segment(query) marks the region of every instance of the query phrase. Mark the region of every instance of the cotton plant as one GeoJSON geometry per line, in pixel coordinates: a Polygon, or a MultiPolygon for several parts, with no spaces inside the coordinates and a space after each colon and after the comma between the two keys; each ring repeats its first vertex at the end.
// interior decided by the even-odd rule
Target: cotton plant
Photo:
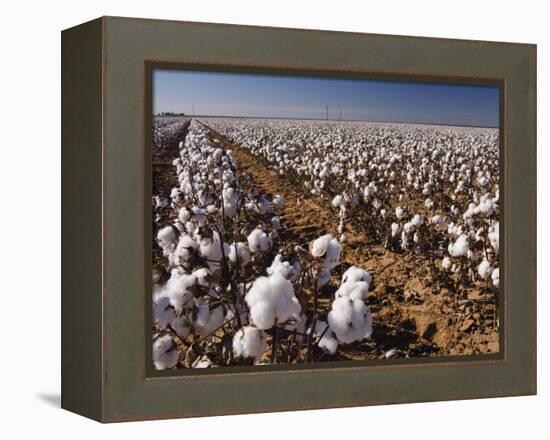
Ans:
{"type": "Polygon", "coordinates": [[[177,178],[176,187],[153,199],[156,251],[155,295],[153,299],[155,331],[203,344],[215,344],[249,325],[265,333],[268,347],[283,343],[293,359],[300,360],[298,346],[291,346],[300,338],[331,354],[336,340],[336,346],[363,339],[368,333],[368,315],[364,308],[371,281],[357,267],[345,273],[329,311],[311,307],[326,291],[341,257],[354,233],[364,233],[372,242],[384,245],[389,251],[430,261],[438,275],[437,282],[456,283],[464,290],[474,283],[486,285],[490,292],[498,292],[499,234],[499,205],[498,132],[489,129],[419,126],[412,130],[406,126],[362,123],[327,124],[323,121],[296,121],[208,118],[207,124],[234,144],[265,161],[267,167],[295,188],[298,194],[295,206],[302,210],[308,198],[333,211],[333,236],[326,234],[312,241],[309,251],[295,251],[305,243],[289,243],[286,228],[290,211],[285,205],[285,193],[266,194],[244,175],[233,151],[220,148],[219,140],[204,123],[192,118],[184,139],[177,134],[184,132],[182,125],[167,120],[154,127],[155,148],[162,148],[168,143],[178,146],[179,156],[172,162],[177,178]],[[272,293],[252,308],[245,299],[251,293],[265,290],[272,293]],[[204,343],[201,338],[222,316],[221,328],[204,343]],[[280,311],[275,311],[271,296],[281,299],[280,311]],[[353,331],[337,324],[352,322],[353,331]],[[286,281],[293,288],[293,295],[282,295],[289,290],[286,281]],[[453,149],[447,146],[452,137],[453,149]],[[277,277],[284,281],[271,283],[277,277]],[[200,307],[201,320],[196,321],[200,307]]]}

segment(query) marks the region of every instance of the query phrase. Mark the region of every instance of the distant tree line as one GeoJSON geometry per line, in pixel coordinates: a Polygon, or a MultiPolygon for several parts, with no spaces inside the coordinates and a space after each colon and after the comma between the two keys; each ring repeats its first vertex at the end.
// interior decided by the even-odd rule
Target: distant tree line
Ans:
{"type": "Polygon", "coordinates": [[[185,113],[181,112],[182,113],[172,112],[161,112],[156,116],[185,116],[185,113]]]}

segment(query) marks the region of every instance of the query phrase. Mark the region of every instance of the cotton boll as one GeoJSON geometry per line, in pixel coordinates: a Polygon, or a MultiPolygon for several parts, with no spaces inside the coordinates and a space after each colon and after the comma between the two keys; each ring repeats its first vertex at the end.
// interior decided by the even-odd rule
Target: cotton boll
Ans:
{"type": "Polygon", "coordinates": [[[358,299],[354,300],[347,297],[340,297],[333,301],[331,310],[328,315],[328,322],[331,329],[335,334],[338,340],[344,343],[349,343],[370,337],[372,333],[372,319],[369,308],[363,301],[358,299]]]}
{"type": "Polygon", "coordinates": [[[212,367],[213,363],[212,362],[208,357],[204,356],[202,356],[196,360],[192,367],[195,368],[199,369],[202,368],[208,368],[212,367]]]}
{"type": "Polygon", "coordinates": [[[398,235],[400,231],[400,226],[399,224],[394,222],[394,223],[391,224],[391,236],[394,237],[398,235]]]}
{"type": "Polygon", "coordinates": [[[228,257],[232,264],[237,264],[238,261],[241,266],[246,266],[250,260],[250,253],[248,248],[246,244],[241,242],[239,242],[231,245],[229,250],[228,257]]]}
{"type": "Polygon", "coordinates": [[[498,267],[492,271],[491,276],[493,285],[498,288],[499,286],[499,269],[498,267]]]}
{"type": "Polygon", "coordinates": [[[210,270],[214,273],[220,270],[220,262],[223,256],[222,251],[222,243],[219,236],[218,231],[212,232],[212,237],[205,237],[200,240],[199,245],[199,252],[200,256],[207,260],[208,265],[210,270]]]}
{"type": "Polygon", "coordinates": [[[282,261],[282,255],[278,254],[274,259],[271,265],[267,269],[268,275],[272,275],[278,273],[284,277],[292,282],[296,280],[300,274],[301,270],[298,266],[291,265],[288,261],[282,261]]]}
{"type": "Polygon", "coordinates": [[[277,208],[281,209],[284,203],[284,197],[280,195],[275,195],[273,198],[273,205],[277,208]]]}
{"type": "Polygon", "coordinates": [[[237,210],[237,193],[233,187],[228,187],[223,190],[223,198],[224,216],[229,218],[233,218],[236,214],[237,210]]]}
{"type": "Polygon", "coordinates": [[[497,222],[490,230],[488,234],[488,237],[491,245],[494,251],[498,254],[499,250],[499,223],[497,222]]]}
{"type": "Polygon", "coordinates": [[[445,257],[442,261],[442,268],[446,270],[447,270],[451,269],[452,263],[450,259],[451,258],[445,257]]]}
{"type": "Polygon", "coordinates": [[[332,239],[332,235],[327,234],[313,241],[310,247],[311,254],[315,257],[323,257],[326,253],[332,239]]]}
{"type": "Polygon", "coordinates": [[[206,207],[206,213],[209,215],[213,215],[217,213],[218,212],[218,208],[215,205],[211,204],[206,207]]]}
{"type": "Polygon", "coordinates": [[[276,231],[278,231],[279,230],[281,225],[280,226],[280,221],[278,217],[272,217],[270,221],[272,229],[276,231]]]}
{"type": "Polygon", "coordinates": [[[367,283],[367,291],[369,287],[372,280],[371,275],[367,271],[362,269],[355,266],[351,266],[346,270],[342,276],[342,284],[350,282],[362,281],[367,283]]]}
{"type": "Polygon", "coordinates": [[[413,223],[411,222],[406,222],[403,226],[403,232],[407,234],[409,234],[413,231],[414,227],[413,223]]]}
{"type": "MultiPolygon", "coordinates": [[[[265,330],[272,328],[275,324],[275,311],[274,306],[271,301],[266,299],[265,301],[260,301],[256,304],[254,306],[250,306],[250,318],[253,323],[260,329],[265,330]]],[[[245,301],[248,296],[248,294],[245,299],[245,301]]]]}
{"type": "Polygon", "coordinates": [[[424,217],[421,215],[418,214],[414,215],[411,221],[411,222],[414,227],[418,227],[422,225],[424,221],[424,217]]]}
{"type": "Polygon", "coordinates": [[[206,211],[203,209],[196,207],[191,208],[192,214],[192,219],[197,225],[201,227],[205,225],[207,220],[206,211]]]}
{"type": "Polygon", "coordinates": [[[205,337],[212,334],[216,329],[222,325],[225,314],[222,306],[216,307],[211,310],[208,304],[203,303],[198,305],[197,310],[196,317],[193,322],[193,325],[196,331],[200,336],[205,337]]]}
{"type": "Polygon", "coordinates": [[[320,348],[327,352],[331,354],[335,354],[337,350],[338,346],[338,342],[333,333],[326,322],[322,321],[316,321],[314,335],[317,338],[322,337],[318,340],[317,344],[320,348]]]}
{"type": "Polygon", "coordinates": [[[347,297],[353,300],[358,299],[363,299],[367,297],[369,288],[369,283],[364,281],[348,281],[343,283],[339,289],[335,293],[335,298],[347,297]]]}
{"type": "Polygon", "coordinates": [[[193,289],[196,284],[196,278],[192,275],[180,274],[176,272],[173,272],[165,287],[166,295],[169,299],[172,306],[177,311],[178,311],[185,307],[189,306],[191,301],[194,296],[193,289]]]}
{"type": "Polygon", "coordinates": [[[325,270],[320,272],[317,279],[317,287],[319,288],[325,286],[330,280],[331,276],[331,272],[329,270],[325,270]]]}
{"type": "Polygon", "coordinates": [[[479,214],[486,216],[491,216],[494,211],[493,204],[492,200],[489,198],[484,198],[475,209],[479,214]]]}
{"type": "Polygon", "coordinates": [[[322,265],[323,270],[330,270],[338,265],[340,256],[340,244],[331,234],[327,234],[313,241],[310,246],[310,251],[313,256],[319,258],[324,257],[322,265]]]}
{"type": "Polygon", "coordinates": [[[397,207],[395,211],[396,216],[398,220],[400,220],[404,218],[406,214],[403,208],[399,207],[397,207]]]}
{"type": "Polygon", "coordinates": [[[482,280],[486,280],[491,274],[493,272],[493,268],[488,260],[484,258],[482,262],[478,265],[477,270],[479,276],[482,280]]]}
{"type": "Polygon", "coordinates": [[[175,246],[176,237],[176,233],[173,227],[167,226],[157,232],[157,242],[163,250],[165,255],[172,252],[175,246]]]}
{"type": "Polygon", "coordinates": [[[187,208],[183,207],[178,211],[178,218],[181,223],[184,224],[190,220],[191,218],[191,213],[187,208]]]}
{"type": "Polygon", "coordinates": [[[154,365],[157,370],[161,370],[170,369],[176,366],[179,358],[179,353],[175,344],[169,335],[165,335],[160,337],[153,342],[152,356],[154,365]]]}
{"type": "Polygon", "coordinates": [[[264,332],[252,326],[246,326],[239,330],[234,336],[232,345],[235,357],[250,358],[255,362],[261,358],[263,354],[267,351],[268,347],[266,340],[266,336],[264,332]]]}
{"type": "Polygon", "coordinates": [[[333,198],[332,202],[332,206],[337,208],[343,206],[344,204],[344,200],[342,196],[341,195],[337,195],[333,198]]]}
{"type": "Polygon", "coordinates": [[[173,254],[171,256],[171,262],[175,265],[181,265],[186,262],[189,261],[197,249],[199,244],[188,235],[186,234],[182,234],[175,249],[173,254]]]}
{"type": "Polygon", "coordinates": [[[153,318],[155,323],[160,329],[164,329],[175,317],[175,313],[174,308],[171,307],[170,300],[167,296],[161,296],[154,302],[153,307],[153,318]]]}
{"type": "Polygon", "coordinates": [[[300,315],[301,307],[294,294],[294,290],[292,284],[279,273],[274,273],[268,277],[260,277],[255,280],[245,297],[245,300],[250,309],[250,316],[253,323],[259,328],[263,330],[269,329],[275,324],[275,320],[280,323],[283,323],[293,316],[300,315]]]}
{"type": "Polygon", "coordinates": [[[469,246],[468,239],[466,235],[462,234],[458,238],[455,243],[450,243],[448,249],[449,253],[452,257],[456,257],[467,256],[469,250],[469,246]]]}
{"type": "Polygon", "coordinates": [[[207,287],[210,286],[212,279],[212,273],[209,269],[205,268],[201,268],[196,270],[191,274],[197,279],[197,284],[203,287],[207,287]]]}
{"type": "Polygon", "coordinates": [[[268,252],[272,245],[271,241],[265,232],[258,228],[250,233],[247,238],[249,248],[252,253],[263,252],[268,252]]]}
{"type": "Polygon", "coordinates": [[[187,316],[181,316],[173,319],[170,324],[172,328],[180,338],[185,339],[189,336],[191,329],[191,322],[187,316]]]}

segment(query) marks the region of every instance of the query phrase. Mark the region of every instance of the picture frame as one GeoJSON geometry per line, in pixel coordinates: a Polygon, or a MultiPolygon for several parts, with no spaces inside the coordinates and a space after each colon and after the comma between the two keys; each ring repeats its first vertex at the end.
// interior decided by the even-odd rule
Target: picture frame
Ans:
{"type": "Polygon", "coordinates": [[[109,422],[432,401],[536,394],[536,45],[276,28],[109,17],[102,18],[62,31],[62,407],[100,422],[109,422]],[[160,67],[365,78],[404,79],[422,82],[481,83],[499,84],[501,92],[501,210],[502,214],[501,255],[501,351],[481,358],[472,356],[329,363],[293,366],[233,367],[229,370],[212,369],[206,372],[153,372],[150,366],[151,242],[151,70],[160,67]]]}

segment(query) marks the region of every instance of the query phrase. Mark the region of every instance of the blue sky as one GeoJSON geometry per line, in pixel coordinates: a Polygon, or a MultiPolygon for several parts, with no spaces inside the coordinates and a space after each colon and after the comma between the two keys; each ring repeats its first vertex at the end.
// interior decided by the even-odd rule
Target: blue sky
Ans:
{"type": "Polygon", "coordinates": [[[250,74],[184,71],[155,70],[153,74],[153,113],[174,112],[192,114],[193,103],[196,115],[304,118],[325,118],[325,105],[329,106],[329,118],[338,119],[341,111],[343,120],[361,120],[391,122],[407,122],[462,125],[499,126],[499,93],[497,87],[453,85],[371,80],[359,80],[250,74]]]}

